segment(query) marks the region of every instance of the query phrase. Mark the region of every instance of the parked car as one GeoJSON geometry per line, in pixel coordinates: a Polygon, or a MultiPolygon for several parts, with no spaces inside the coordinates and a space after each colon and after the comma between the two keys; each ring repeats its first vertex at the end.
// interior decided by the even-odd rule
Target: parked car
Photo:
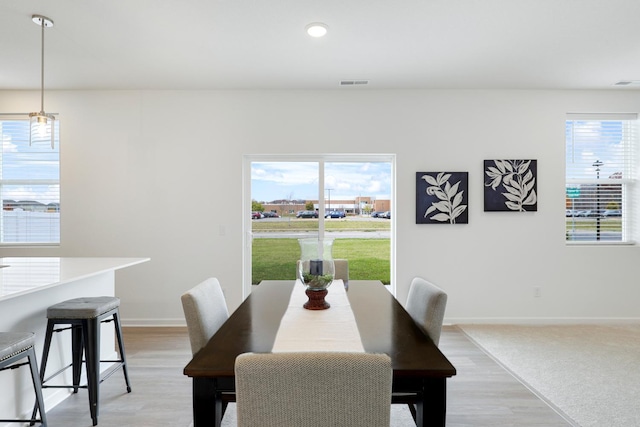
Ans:
{"type": "Polygon", "coordinates": [[[620,217],[622,216],[621,211],[622,210],[605,210],[603,214],[603,217],[620,217]]]}
{"type": "Polygon", "coordinates": [[[382,213],[379,217],[387,219],[390,219],[391,217],[391,212],[389,211],[385,211],[387,212],[382,213]]]}
{"type": "Polygon", "coordinates": [[[376,211],[372,211],[370,215],[373,218],[377,218],[382,216],[379,216],[385,212],[376,211]]]}
{"type": "Polygon", "coordinates": [[[263,218],[263,214],[260,212],[254,211],[253,213],[252,211],[251,218],[254,219],[259,219],[263,218]]]}
{"type": "Polygon", "coordinates": [[[299,211],[296,216],[298,218],[318,218],[318,213],[315,211],[299,211]]]}
{"type": "Polygon", "coordinates": [[[269,212],[263,212],[263,217],[266,218],[279,218],[279,215],[275,212],[267,211],[269,212]]]}
{"type": "Polygon", "coordinates": [[[344,212],[342,211],[330,211],[325,214],[325,218],[343,218],[346,216],[344,212]]]}

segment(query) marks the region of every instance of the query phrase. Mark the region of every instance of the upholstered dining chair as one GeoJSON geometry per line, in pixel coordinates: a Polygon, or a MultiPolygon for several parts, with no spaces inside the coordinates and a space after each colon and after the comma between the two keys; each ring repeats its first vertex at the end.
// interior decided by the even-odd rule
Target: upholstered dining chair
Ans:
{"type": "Polygon", "coordinates": [[[349,267],[348,260],[344,259],[334,259],[334,265],[335,271],[334,278],[337,279],[343,280],[345,287],[348,283],[349,277],[349,267]]]}
{"type": "Polygon", "coordinates": [[[441,289],[435,285],[420,277],[414,277],[411,283],[407,299],[406,309],[413,319],[431,339],[437,347],[439,343],[447,300],[447,294],[441,289]]]}
{"type": "Polygon", "coordinates": [[[391,358],[384,354],[339,352],[292,352],[288,353],[245,353],[238,356],[235,363],[235,372],[238,427],[280,427],[285,426],[308,427],[343,426],[356,427],[389,427],[392,378],[391,358]]]}
{"type": "MultiPolygon", "coordinates": [[[[192,354],[194,355],[207,344],[209,340],[218,330],[223,323],[228,319],[229,315],[228,309],[221,286],[217,278],[212,277],[205,280],[188,291],[181,296],[181,300],[186,321],[192,354]]],[[[235,402],[235,395],[232,393],[221,393],[216,397],[222,405],[222,411],[223,417],[229,402],[235,402]]]]}
{"type": "MultiPolygon", "coordinates": [[[[438,346],[441,333],[444,316],[447,300],[447,294],[440,288],[421,277],[413,277],[407,298],[406,309],[416,324],[429,336],[436,346],[438,346]]],[[[416,415],[416,405],[421,397],[415,393],[393,393],[391,401],[395,404],[408,404],[410,410],[415,421],[416,415]]]]}
{"type": "Polygon", "coordinates": [[[208,278],[182,295],[181,299],[189,336],[192,353],[195,355],[209,340],[217,331],[222,324],[228,319],[229,315],[228,310],[222,289],[217,278],[208,278]]]}

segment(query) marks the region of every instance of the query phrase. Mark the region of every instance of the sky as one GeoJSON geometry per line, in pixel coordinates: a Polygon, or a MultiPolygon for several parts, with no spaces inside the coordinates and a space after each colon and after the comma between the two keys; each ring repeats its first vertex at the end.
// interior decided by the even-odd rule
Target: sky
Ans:
{"type": "Polygon", "coordinates": [[[633,138],[634,129],[638,124],[634,121],[626,122],[621,120],[597,121],[576,120],[567,122],[566,129],[567,148],[566,159],[567,177],[575,179],[605,179],[613,177],[617,174],[626,172],[626,160],[631,154],[631,148],[625,138],[633,138]],[[598,171],[595,164],[598,160],[602,163],[598,171]]]}
{"type": "MultiPolygon", "coordinates": [[[[51,150],[50,139],[36,140],[30,147],[28,141],[28,120],[0,120],[0,141],[1,145],[0,160],[0,177],[4,180],[58,180],[60,175],[59,160],[59,146],[57,137],[55,148],[51,150]]],[[[59,202],[59,185],[36,184],[31,181],[31,184],[6,184],[2,186],[2,199],[17,200],[34,200],[43,203],[59,202]]],[[[56,126],[56,134],[60,130],[56,126]]]]}
{"type": "MultiPolygon", "coordinates": [[[[318,182],[319,166],[317,162],[253,162],[251,173],[252,199],[261,202],[268,202],[281,199],[292,200],[319,200],[318,182]]],[[[391,199],[391,163],[385,162],[325,162],[325,199],[352,199],[359,196],[368,196],[377,199],[391,199]]]]}

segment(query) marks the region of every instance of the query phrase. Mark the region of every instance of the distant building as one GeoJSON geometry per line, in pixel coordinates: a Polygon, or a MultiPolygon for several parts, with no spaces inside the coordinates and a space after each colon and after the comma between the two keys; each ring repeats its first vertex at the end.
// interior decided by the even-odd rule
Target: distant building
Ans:
{"type": "MultiPolygon", "coordinates": [[[[391,210],[391,200],[385,200],[375,199],[367,196],[359,196],[352,199],[325,199],[325,211],[341,211],[348,215],[354,215],[367,214],[373,211],[387,211],[391,210]]],[[[319,200],[294,200],[290,201],[284,200],[275,200],[277,201],[266,202],[262,203],[265,211],[277,212],[280,216],[287,215],[295,215],[295,213],[302,210],[306,210],[306,203],[313,203],[314,209],[318,210],[319,200]]]]}
{"type": "Polygon", "coordinates": [[[3,210],[7,211],[20,210],[32,212],[59,212],[60,208],[59,203],[52,203],[46,204],[39,202],[31,200],[13,201],[15,200],[3,200],[3,210]]]}

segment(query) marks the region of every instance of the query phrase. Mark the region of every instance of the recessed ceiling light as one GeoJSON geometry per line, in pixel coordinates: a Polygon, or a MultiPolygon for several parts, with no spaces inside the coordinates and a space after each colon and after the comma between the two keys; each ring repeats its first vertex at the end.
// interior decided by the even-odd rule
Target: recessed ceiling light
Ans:
{"type": "Polygon", "coordinates": [[[309,24],[305,27],[308,34],[313,37],[321,37],[325,36],[328,30],[328,26],[326,24],[319,22],[315,22],[310,24],[309,24]]]}

